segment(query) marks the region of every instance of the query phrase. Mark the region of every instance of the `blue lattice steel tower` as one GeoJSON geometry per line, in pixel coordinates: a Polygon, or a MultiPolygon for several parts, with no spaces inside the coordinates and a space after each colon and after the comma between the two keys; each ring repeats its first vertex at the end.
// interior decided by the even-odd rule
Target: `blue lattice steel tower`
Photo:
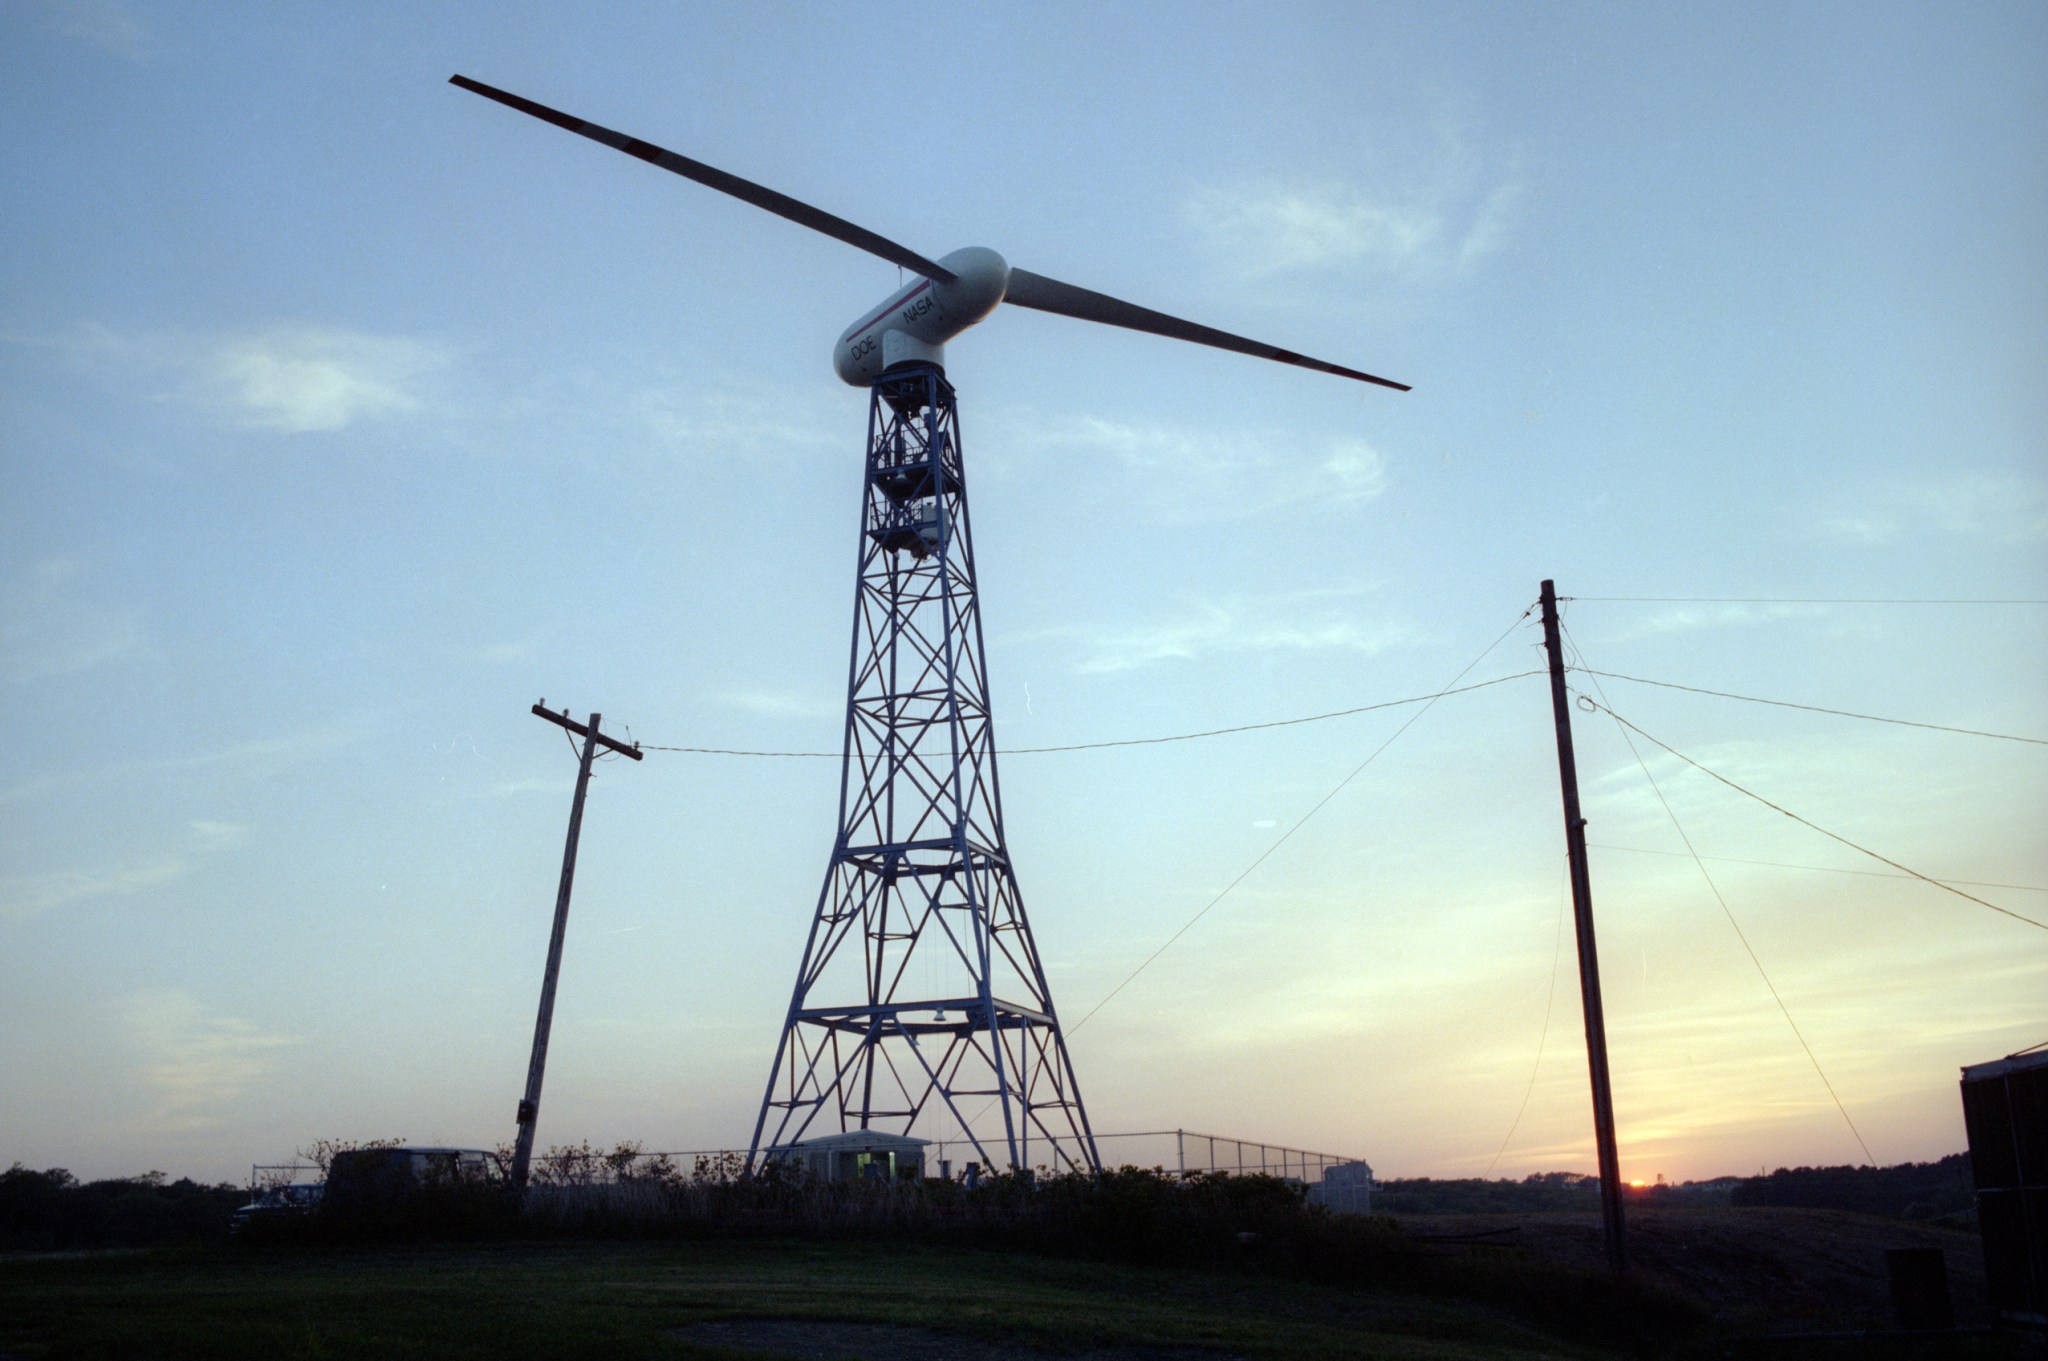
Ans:
{"type": "Polygon", "coordinates": [[[910,271],[914,277],[843,331],[833,346],[833,369],[845,383],[871,387],[868,457],[838,833],[748,1159],[808,1136],[866,1128],[901,1134],[954,1121],[985,1164],[1096,1167],[1094,1143],[1005,847],[954,397],[942,371],[944,345],[1004,304],[1199,344],[1402,391],[1408,385],[1164,313],[1017,267],[987,247],[963,247],[935,260],[815,206],[656,145],[458,74],[454,85],[737,199],[910,271]]]}
{"type": "Polygon", "coordinates": [[[967,498],[953,389],[937,365],[916,363],[892,369],[873,384],[843,756],[839,826],[750,1150],[750,1166],[765,1153],[808,1137],[859,1129],[962,1139],[988,1167],[1096,1168],[1094,1140],[1004,839],[967,498]]]}

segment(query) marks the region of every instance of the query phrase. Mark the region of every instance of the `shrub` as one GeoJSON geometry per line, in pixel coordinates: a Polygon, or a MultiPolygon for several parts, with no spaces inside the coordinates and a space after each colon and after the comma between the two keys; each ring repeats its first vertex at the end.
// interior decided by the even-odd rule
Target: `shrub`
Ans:
{"type": "Polygon", "coordinates": [[[1391,1288],[1473,1299],[1583,1338],[1630,1343],[1673,1339],[1700,1322],[1695,1311],[1633,1280],[1553,1268],[1512,1252],[1469,1256],[1405,1238],[1390,1218],[1337,1215],[1305,1201],[1304,1188],[1275,1176],[1208,1172],[1176,1177],[1154,1167],[1051,1174],[1024,1172],[991,1175],[972,1191],[952,1181],[822,1181],[790,1162],[771,1163],[749,1176],[737,1157],[701,1158],[688,1170],[624,1144],[608,1152],[582,1146],[552,1149],[535,1160],[533,1177],[519,1210],[487,1221],[412,1220],[381,1226],[381,1235],[451,1237],[483,1232],[538,1237],[810,1238],[814,1240],[909,1241],[968,1249],[1016,1250],[1155,1266],[1272,1273],[1342,1285],[1391,1288]]]}
{"type": "Polygon", "coordinates": [[[159,1172],[80,1184],[66,1169],[30,1170],[17,1163],[0,1175],[0,1250],[32,1250],[137,1247],[224,1237],[234,1210],[247,1198],[242,1189],[226,1184],[208,1186],[183,1178],[171,1183],[159,1172]]]}

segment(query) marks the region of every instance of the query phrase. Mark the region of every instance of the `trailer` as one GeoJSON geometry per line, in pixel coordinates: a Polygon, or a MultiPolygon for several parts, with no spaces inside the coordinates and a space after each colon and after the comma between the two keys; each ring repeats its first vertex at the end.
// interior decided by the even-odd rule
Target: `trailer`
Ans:
{"type": "Polygon", "coordinates": [[[2016,1327],[2048,1330],[2048,1046],[1962,1068],[1961,1091],[1985,1259],[1987,1294],[2003,1322],[2016,1327]]]}

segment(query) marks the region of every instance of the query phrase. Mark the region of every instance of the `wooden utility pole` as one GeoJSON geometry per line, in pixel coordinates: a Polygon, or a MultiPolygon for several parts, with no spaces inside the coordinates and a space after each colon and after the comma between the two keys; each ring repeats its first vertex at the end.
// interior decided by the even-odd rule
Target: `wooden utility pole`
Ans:
{"type": "Polygon", "coordinates": [[[1595,1123],[1596,1143],[1605,1244],[1609,1266],[1618,1271],[1626,1267],[1622,1187],[1620,1182],[1584,828],[1587,820],[1581,815],[1554,584],[1550,579],[1541,583],[1540,599],[1551,684],[1568,855],[1574,906],[1583,1010],[1595,1123]]]}
{"type": "Polygon", "coordinates": [[[593,711],[584,725],[572,721],[565,710],[560,714],[546,709],[543,701],[532,706],[531,712],[584,739],[571,811],[524,1098],[517,1108],[518,1131],[511,1177],[515,1193],[523,1194],[528,1178],[555,997],[585,800],[594,757],[600,745],[637,761],[644,758],[637,744],[628,746],[600,732],[601,715],[593,711]]]}

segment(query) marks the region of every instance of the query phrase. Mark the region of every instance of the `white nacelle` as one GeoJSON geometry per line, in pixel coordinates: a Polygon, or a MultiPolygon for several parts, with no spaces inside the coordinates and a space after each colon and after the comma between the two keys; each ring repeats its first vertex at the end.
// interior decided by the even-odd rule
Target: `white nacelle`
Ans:
{"type": "Polygon", "coordinates": [[[1009,265],[996,251],[968,246],[941,257],[938,263],[957,276],[949,283],[920,278],[868,312],[838,338],[834,351],[834,371],[848,385],[869,386],[890,366],[912,360],[941,364],[943,343],[989,315],[1002,301],[1008,288],[1009,265]]]}

